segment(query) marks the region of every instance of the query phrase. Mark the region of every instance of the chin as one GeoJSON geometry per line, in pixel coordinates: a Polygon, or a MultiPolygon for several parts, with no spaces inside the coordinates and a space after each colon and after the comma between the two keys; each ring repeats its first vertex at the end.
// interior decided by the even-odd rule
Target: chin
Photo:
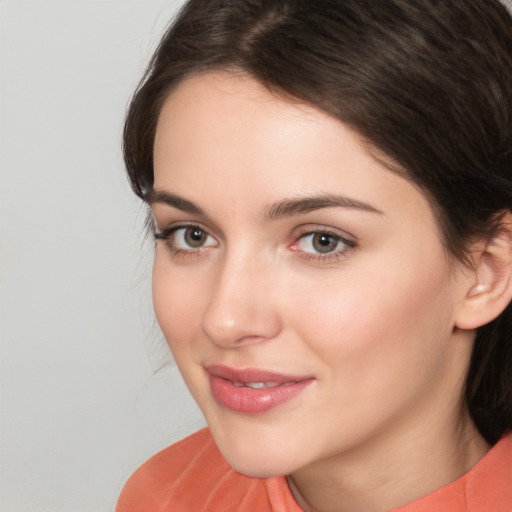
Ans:
{"type": "Polygon", "coordinates": [[[229,465],[237,472],[248,477],[259,478],[271,478],[286,475],[290,472],[279,464],[278,464],[271,453],[261,454],[257,456],[239,456],[239,454],[232,454],[230,453],[225,455],[223,454],[229,465]]]}
{"type": "Polygon", "coordinates": [[[269,478],[286,475],[297,469],[292,458],[291,447],[284,447],[282,441],[276,443],[277,440],[267,439],[263,433],[260,434],[247,432],[244,436],[229,435],[224,438],[221,436],[214,436],[218,447],[223,456],[231,467],[237,472],[249,477],[262,478],[269,478]],[[277,445],[281,449],[276,449],[277,445]]]}

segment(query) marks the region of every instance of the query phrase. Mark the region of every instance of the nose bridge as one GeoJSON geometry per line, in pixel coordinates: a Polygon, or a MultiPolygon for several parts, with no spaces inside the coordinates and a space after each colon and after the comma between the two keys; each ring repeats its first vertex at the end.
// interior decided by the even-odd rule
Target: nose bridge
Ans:
{"type": "Polygon", "coordinates": [[[203,330],[212,342],[220,346],[229,347],[266,340],[276,336],[280,329],[279,313],[270,298],[273,269],[271,262],[265,261],[248,248],[234,248],[226,252],[211,289],[211,294],[202,321],[203,330]]]}

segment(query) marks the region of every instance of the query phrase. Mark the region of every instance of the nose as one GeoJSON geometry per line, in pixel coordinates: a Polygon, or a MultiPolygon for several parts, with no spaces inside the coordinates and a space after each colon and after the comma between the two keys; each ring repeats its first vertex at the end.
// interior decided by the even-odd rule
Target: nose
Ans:
{"type": "Polygon", "coordinates": [[[226,348],[234,348],[245,345],[269,340],[276,337],[281,329],[281,321],[279,311],[272,299],[274,295],[276,268],[270,263],[256,262],[248,256],[239,254],[226,256],[211,287],[211,294],[203,315],[202,324],[203,331],[214,344],[226,348]]]}

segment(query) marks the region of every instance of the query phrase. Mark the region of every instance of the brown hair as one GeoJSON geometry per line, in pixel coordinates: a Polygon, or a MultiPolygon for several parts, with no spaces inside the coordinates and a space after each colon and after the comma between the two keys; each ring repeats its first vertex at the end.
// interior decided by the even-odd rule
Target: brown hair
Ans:
{"type": "MultiPolygon", "coordinates": [[[[492,236],[500,213],[512,209],[512,17],[498,0],[257,0],[190,0],[165,34],[130,104],[124,130],[124,156],[133,191],[144,200],[153,187],[153,144],[160,107],[173,89],[189,75],[210,70],[239,70],[249,74],[271,90],[286,97],[315,105],[355,129],[368,143],[369,147],[397,164],[392,169],[418,185],[432,202],[448,250],[456,257],[464,260],[469,242],[475,237],[492,236]]],[[[487,441],[494,444],[505,431],[512,429],[512,309],[510,305],[496,320],[478,330],[464,395],[472,418],[487,441]]]]}

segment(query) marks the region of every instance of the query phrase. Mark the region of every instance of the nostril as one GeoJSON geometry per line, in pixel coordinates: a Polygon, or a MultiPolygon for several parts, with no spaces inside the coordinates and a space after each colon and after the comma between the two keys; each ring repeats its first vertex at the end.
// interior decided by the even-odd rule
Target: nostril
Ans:
{"type": "Polygon", "coordinates": [[[254,259],[249,256],[255,251],[241,250],[239,246],[237,251],[232,250],[225,254],[220,268],[215,280],[209,289],[210,294],[206,302],[202,320],[202,330],[212,343],[225,347],[231,347],[260,342],[275,337],[280,330],[279,309],[269,293],[269,282],[275,271],[274,267],[261,265],[254,266],[254,259]]]}
{"type": "Polygon", "coordinates": [[[242,345],[257,343],[274,338],[278,333],[280,329],[279,314],[277,309],[268,304],[254,303],[244,303],[238,302],[237,308],[228,310],[224,304],[223,309],[218,305],[210,305],[203,318],[202,327],[203,332],[212,343],[224,347],[234,347],[242,345]]]}

